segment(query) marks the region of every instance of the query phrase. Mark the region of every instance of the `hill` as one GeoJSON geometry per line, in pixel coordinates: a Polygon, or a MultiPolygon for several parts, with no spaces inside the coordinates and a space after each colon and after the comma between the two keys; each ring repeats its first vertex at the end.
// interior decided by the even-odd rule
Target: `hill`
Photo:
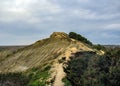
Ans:
{"type": "MultiPolygon", "coordinates": [[[[50,36],[50,37],[42,40],[40,40],[31,45],[28,46],[24,46],[24,47],[16,47],[13,49],[12,48],[7,49],[11,52],[13,53],[10,53],[7,56],[6,55],[4,56],[4,53],[2,53],[3,52],[5,51],[6,52],[6,49],[3,49],[2,52],[1,52],[3,55],[2,54],[0,58],[5,58],[0,60],[0,85],[6,86],[6,84],[9,84],[10,86],[83,86],[84,83],[84,86],[87,86],[87,84],[90,84],[90,83],[83,82],[83,80],[86,80],[86,81],[91,82],[89,81],[90,79],[85,79],[86,78],[90,77],[92,79],[93,79],[91,76],[86,76],[86,77],[84,77],[87,74],[89,75],[89,73],[92,74],[93,72],[92,73],[86,70],[90,70],[98,68],[93,65],[95,63],[95,65],[97,64],[96,62],[99,62],[99,58],[100,58],[105,55],[105,51],[102,50],[98,50],[92,46],[93,46],[92,43],[85,38],[77,34],[76,35],[79,37],[79,40],[76,40],[76,38],[73,37],[70,37],[71,36],[63,32],[53,32],[50,36]],[[82,79],[81,77],[84,77],[84,79],[82,79]],[[81,76],[81,74],[84,75],[84,76],[81,76]],[[24,83],[23,83],[23,80],[24,80],[24,83]],[[16,82],[17,84],[14,83],[16,82]],[[83,42],[82,40],[84,40],[83,42]]],[[[100,84],[98,84],[98,82],[94,82],[97,83],[99,86],[100,86],[100,84]]],[[[93,85],[89,85],[89,86],[93,86],[93,85]]],[[[114,61],[114,60],[111,60],[111,61],[114,61]]],[[[98,71],[94,73],[97,73],[98,71]]],[[[104,61],[104,59],[102,61],[104,61]]],[[[94,72],[95,70],[93,70],[94,72]]],[[[116,51],[118,53],[118,52],[116,51]]]]}
{"type": "Polygon", "coordinates": [[[61,85],[63,84],[61,80],[65,75],[64,71],[63,70],[63,63],[59,63],[59,61],[63,59],[67,62],[72,54],[79,51],[95,51],[89,47],[85,44],[76,40],[70,38],[67,33],[61,32],[55,32],[49,36],[51,37],[46,39],[40,40],[33,44],[23,48],[6,57],[5,59],[0,62],[0,71],[1,73],[14,72],[24,72],[33,68],[38,67],[41,69],[43,69],[41,68],[47,65],[51,65],[49,66],[53,67],[49,70],[52,71],[51,77],[49,81],[56,77],[55,84],[54,82],[55,86],[59,83],[61,85]]]}
{"type": "Polygon", "coordinates": [[[67,34],[65,33],[54,32],[50,37],[50,38],[45,39],[38,41],[37,42],[22,49],[17,52],[14,52],[14,54],[9,56],[4,60],[2,61],[0,65],[1,67],[0,66],[0,71],[5,72],[11,72],[24,71],[30,68],[39,66],[46,63],[47,62],[48,64],[48,60],[50,62],[54,59],[58,59],[58,56],[59,58],[62,53],[64,55],[61,57],[66,57],[67,60],[71,52],[74,52],[78,50],[85,51],[91,51],[93,50],[89,48],[89,47],[84,44],[70,38],[69,38],[67,34]]]}

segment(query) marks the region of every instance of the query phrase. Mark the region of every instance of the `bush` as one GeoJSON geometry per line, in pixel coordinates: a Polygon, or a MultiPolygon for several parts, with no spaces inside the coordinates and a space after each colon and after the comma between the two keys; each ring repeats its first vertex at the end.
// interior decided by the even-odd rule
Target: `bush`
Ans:
{"type": "Polygon", "coordinates": [[[92,41],[91,43],[88,39],[87,41],[87,38],[84,37],[79,34],[78,34],[74,32],[70,32],[69,35],[69,37],[75,39],[79,41],[81,41],[87,44],[92,45],[92,41]]]}
{"type": "Polygon", "coordinates": [[[26,86],[29,82],[29,81],[28,77],[25,76],[21,73],[8,73],[4,74],[0,74],[0,85],[3,86],[8,82],[11,82],[7,84],[9,84],[9,86],[26,86]]]}
{"type": "Polygon", "coordinates": [[[68,78],[63,78],[62,81],[64,82],[64,86],[72,86],[69,80],[66,79],[68,78]]]}
{"type": "Polygon", "coordinates": [[[67,74],[67,80],[69,80],[71,82],[72,86],[120,86],[120,59],[119,50],[114,50],[114,53],[113,51],[110,53],[113,53],[108,55],[108,54],[101,56],[89,53],[89,55],[86,55],[86,53],[80,53],[74,56],[77,56],[69,62],[68,61],[68,66],[64,70],[67,74]]]}
{"type": "Polygon", "coordinates": [[[92,46],[98,50],[105,50],[106,52],[106,48],[103,46],[99,44],[92,46]]]}
{"type": "Polygon", "coordinates": [[[27,75],[26,75],[22,73],[10,73],[0,74],[0,86],[6,86],[7,82],[9,86],[46,86],[47,83],[46,82],[47,78],[48,80],[49,75],[50,75],[48,71],[50,70],[51,66],[47,65],[49,66],[47,66],[43,69],[38,68],[40,67],[34,68],[33,68],[29,71],[27,75]]]}

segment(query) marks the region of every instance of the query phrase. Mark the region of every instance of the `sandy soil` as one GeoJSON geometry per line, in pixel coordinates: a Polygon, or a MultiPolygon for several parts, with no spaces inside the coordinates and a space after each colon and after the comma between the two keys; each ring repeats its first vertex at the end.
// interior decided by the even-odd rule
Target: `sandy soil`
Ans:
{"type": "Polygon", "coordinates": [[[64,82],[63,84],[62,80],[65,76],[65,75],[62,64],[56,64],[56,72],[55,81],[53,85],[56,86],[64,86],[64,82]]]}

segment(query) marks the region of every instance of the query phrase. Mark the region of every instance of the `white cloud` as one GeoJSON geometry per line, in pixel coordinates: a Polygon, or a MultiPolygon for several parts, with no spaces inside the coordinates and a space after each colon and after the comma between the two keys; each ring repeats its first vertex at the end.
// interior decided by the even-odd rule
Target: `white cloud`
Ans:
{"type": "MultiPolygon", "coordinates": [[[[74,8],[75,9],[71,9],[68,7],[67,9],[61,6],[61,4],[57,3],[53,3],[52,1],[48,0],[3,0],[5,1],[0,1],[1,2],[0,5],[0,21],[4,22],[8,22],[23,21],[31,24],[34,23],[40,23],[46,20],[51,21],[55,20],[56,18],[61,20],[65,20],[64,19],[69,17],[70,18],[74,18],[74,17],[82,19],[99,20],[103,20],[112,19],[120,16],[120,13],[110,14],[103,13],[99,13],[90,9],[85,9],[81,7],[80,7],[76,9],[74,8]],[[65,17],[62,17],[63,16],[65,17]]],[[[85,3],[91,1],[89,0],[78,0],[80,3],[85,2],[85,3]]]]}
{"type": "Polygon", "coordinates": [[[120,16],[120,13],[112,14],[103,14],[105,13],[101,14],[94,11],[92,11],[88,9],[74,9],[76,10],[71,10],[72,17],[73,16],[77,17],[81,19],[86,19],[99,20],[103,20],[115,18],[120,16]]]}
{"type": "MultiPolygon", "coordinates": [[[[116,34],[116,30],[117,32],[120,28],[120,22],[119,24],[120,18],[120,3],[119,5],[120,0],[102,0],[98,1],[94,0],[68,0],[70,1],[62,0],[0,0],[0,31],[11,33],[12,34],[1,34],[0,32],[0,43],[1,41],[1,40],[6,41],[7,44],[11,43],[22,44],[24,43],[22,42],[23,40],[26,45],[28,40],[35,40],[40,37],[44,34],[48,36],[49,33],[55,31],[66,31],[64,32],[74,31],[82,33],[86,32],[85,33],[86,35],[97,32],[98,33],[93,36],[90,37],[92,38],[97,37],[98,37],[98,34],[103,31],[112,31],[111,33],[116,34]],[[13,34],[17,34],[18,33],[24,34],[24,36],[17,36],[13,34]],[[35,35],[40,32],[40,35],[34,36],[33,35],[32,31],[33,31],[35,35]],[[22,41],[17,42],[18,40],[16,39],[20,39],[22,41]],[[8,41],[13,40],[10,42],[8,41]]],[[[104,33],[102,39],[103,39],[105,35],[107,37],[104,33]]],[[[109,38],[111,34],[107,34],[108,36],[109,38]]],[[[119,36],[119,31],[117,35],[119,36]]],[[[95,42],[98,39],[96,38],[95,42]]],[[[113,38],[111,35],[111,39],[113,38]]]]}
{"type": "Polygon", "coordinates": [[[81,3],[82,2],[86,2],[84,3],[91,1],[89,0],[76,0],[81,3]]]}
{"type": "Polygon", "coordinates": [[[105,38],[112,38],[116,39],[120,38],[120,36],[115,34],[105,33],[104,32],[99,35],[105,38]]]}
{"type": "Polygon", "coordinates": [[[48,14],[50,13],[51,14],[55,14],[61,11],[60,7],[59,6],[59,5],[51,3],[49,0],[33,0],[35,1],[31,0],[4,0],[6,1],[1,1],[0,6],[1,10],[0,8],[0,21],[5,22],[12,22],[20,20],[25,22],[25,21],[30,23],[41,22],[44,17],[43,16],[48,14]],[[40,15],[44,15],[42,16],[38,16],[40,15]]]}
{"type": "Polygon", "coordinates": [[[112,24],[104,25],[102,27],[108,30],[111,30],[114,29],[112,30],[116,29],[120,30],[120,23],[118,23],[114,24],[116,23],[112,24]]]}
{"type": "Polygon", "coordinates": [[[1,4],[0,9],[1,7],[0,12],[0,21],[5,22],[12,22],[18,20],[24,20],[29,18],[30,16],[31,18],[31,14],[28,10],[28,8],[27,8],[31,1],[31,0],[12,0],[8,1],[10,0],[6,0],[2,2],[1,1],[0,6],[1,4]],[[29,3],[27,2],[29,1],[29,3]]]}

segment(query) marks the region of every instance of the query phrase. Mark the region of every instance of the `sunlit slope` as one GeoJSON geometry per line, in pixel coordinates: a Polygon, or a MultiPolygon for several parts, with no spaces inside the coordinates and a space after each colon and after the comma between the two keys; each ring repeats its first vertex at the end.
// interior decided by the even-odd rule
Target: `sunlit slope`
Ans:
{"type": "Polygon", "coordinates": [[[67,34],[62,32],[54,32],[50,37],[50,38],[45,39],[38,41],[35,43],[22,49],[17,52],[13,54],[12,54],[2,61],[0,63],[0,72],[19,72],[26,71],[28,69],[50,63],[51,64],[55,59],[59,59],[61,55],[62,56],[66,56],[67,59],[67,54],[69,58],[70,54],[78,51],[92,51],[94,50],[90,48],[85,44],[81,42],[79,42],[70,38],[69,38],[67,34]]]}
{"type": "Polygon", "coordinates": [[[4,60],[8,57],[21,49],[25,47],[26,46],[0,46],[0,61],[4,60]]]}

